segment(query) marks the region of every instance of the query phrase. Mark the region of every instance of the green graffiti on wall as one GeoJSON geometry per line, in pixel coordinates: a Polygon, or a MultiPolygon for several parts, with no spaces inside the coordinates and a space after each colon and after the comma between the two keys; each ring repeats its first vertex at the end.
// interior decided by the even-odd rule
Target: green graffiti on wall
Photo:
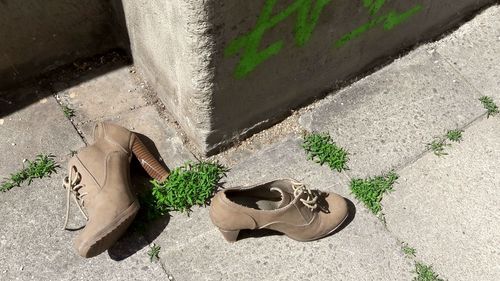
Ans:
{"type": "Polygon", "coordinates": [[[386,0],[362,0],[364,7],[368,9],[370,14],[371,15],[372,15],[376,14],[385,3],[386,0]]]}
{"type": "MultiPolygon", "coordinates": [[[[396,26],[402,23],[415,14],[422,10],[422,5],[416,5],[405,12],[399,13],[395,11],[391,11],[385,15],[379,16],[373,19],[350,32],[343,36],[337,41],[335,42],[334,46],[338,48],[343,46],[351,40],[359,37],[366,32],[371,29],[379,25],[383,26],[384,30],[391,30],[396,26]]],[[[381,7],[380,5],[384,5],[385,0],[363,0],[364,4],[369,10],[372,16],[376,14],[381,7]]]]}
{"type": "MultiPolygon", "coordinates": [[[[257,21],[256,25],[247,33],[230,41],[225,50],[225,56],[241,55],[234,72],[234,76],[239,79],[245,77],[259,65],[266,60],[280,52],[284,44],[283,40],[279,40],[260,50],[261,42],[265,33],[290,16],[296,14],[296,20],[294,30],[294,36],[295,42],[298,47],[303,47],[309,40],[315,28],[321,13],[324,9],[333,0],[315,0],[313,6],[313,0],[296,0],[281,11],[272,16],[273,10],[278,0],[266,0],[257,21]]],[[[385,30],[389,30],[400,24],[416,13],[422,8],[419,4],[407,11],[399,14],[395,11],[391,11],[387,14],[375,18],[345,35],[334,44],[335,47],[341,47],[349,41],[358,37],[367,31],[378,25],[382,24],[385,30]]],[[[362,0],[362,4],[366,8],[371,16],[375,16],[384,5],[387,0],[362,0]]]]}
{"type": "Polygon", "coordinates": [[[235,55],[242,50],[241,58],[234,72],[236,78],[243,78],[261,63],[270,57],[277,54],[282,48],[284,44],[282,40],[273,43],[265,49],[258,51],[261,41],[265,32],[274,27],[279,23],[287,18],[292,14],[297,13],[297,19],[294,31],[296,44],[301,47],[308,41],[315,27],[320,14],[324,7],[333,0],[317,0],[312,8],[312,0],[297,0],[282,11],[271,17],[274,7],[278,0],[267,0],[264,5],[255,27],[248,33],[231,41],[225,50],[225,56],[235,55]]]}

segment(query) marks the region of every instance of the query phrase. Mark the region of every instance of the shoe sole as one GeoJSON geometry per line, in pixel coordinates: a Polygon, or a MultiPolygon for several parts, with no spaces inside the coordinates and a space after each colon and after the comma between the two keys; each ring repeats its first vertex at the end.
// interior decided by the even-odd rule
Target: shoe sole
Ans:
{"type": "Polygon", "coordinates": [[[82,250],[81,255],[88,258],[96,256],[100,254],[111,247],[123,234],[128,228],[134,219],[140,207],[139,203],[136,201],[124,211],[119,218],[115,220],[112,224],[103,230],[98,233],[95,237],[88,242],[81,246],[82,250]]]}
{"type": "MultiPolygon", "coordinates": [[[[224,230],[219,228],[219,230],[227,242],[233,243],[237,241],[237,238],[239,234],[240,230],[228,231],[230,230],[224,230]]],[[[348,217],[348,213],[343,219],[335,228],[331,230],[327,233],[319,237],[318,237],[311,239],[301,240],[303,239],[297,239],[293,237],[289,236],[284,233],[283,234],[292,239],[301,242],[309,242],[317,240],[325,237],[329,235],[335,231],[341,226],[342,226],[345,221],[348,217]]]]}

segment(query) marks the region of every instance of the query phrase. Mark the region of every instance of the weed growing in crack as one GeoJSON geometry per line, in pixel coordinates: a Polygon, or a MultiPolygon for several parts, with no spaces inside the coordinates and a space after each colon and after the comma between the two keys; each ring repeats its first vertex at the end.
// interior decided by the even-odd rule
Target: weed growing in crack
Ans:
{"type": "Polygon", "coordinates": [[[68,118],[74,117],[75,116],[75,112],[74,109],[73,109],[66,105],[65,105],[63,106],[62,107],[62,108],[64,115],[68,118]]]}
{"type": "Polygon", "coordinates": [[[308,160],[313,160],[313,161],[322,165],[326,163],[333,170],[340,172],[349,168],[347,167],[348,157],[348,152],[344,149],[336,145],[331,138],[327,133],[312,133],[304,136],[304,140],[302,146],[308,155],[308,160]]]}
{"type": "Polygon", "coordinates": [[[412,280],[417,281],[444,281],[443,279],[439,278],[439,275],[435,273],[432,267],[433,266],[428,266],[422,263],[416,261],[415,266],[415,273],[418,275],[412,280]]]}
{"type": "Polygon", "coordinates": [[[379,214],[382,208],[380,203],[382,199],[385,192],[392,190],[392,187],[398,178],[398,176],[395,172],[391,171],[386,175],[378,176],[373,178],[363,179],[353,179],[350,183],[351,191],[357,199],[363,202],[367,208],[371,210],[375,215],[379,214]]]}
{"type": "Polygon", "coordinates": [[[157,245],[154,242],[150,247],[149,251],[147,253],[150,259],[150,263],[151,262],[159,260],[159,255],[161,248],[161,246],[157,245]]]}
{"type": "Polygon", "coordinates": [[[446,135],[447,139],[454,142],[460,142],[462,140],[462,136],[463,130],[457,129],[453,130],[449,130],[446,135]]]}
{"type": "Polygon", "coordinates": [[[487,117],[493,116],[499,113],[500,112],[498,107],[495,103],[491,97],[487,96],[483,96],[478,100],[480,100],[484,107],[487,111],[487,117]]]}
{"type": "Polygon", "coordinates": [[[151,182],[153,186],[152,193],[152,197],[147,197],[143,198],[150,207],[149,215],[152,217],[165,214],[166,212],[173,211],[189,212],[192,206],[196,205],[201,206],[206,205],[215,192],[219,181],[225,176],[228,169],[216,162],[200,162],[196,163],[188,163],[173,170],[165,182],[159,182],[153,179],[151,182]]]}
{"type": "Polygon", "coordinates": [[[14,187],[19,187],[23,182],[28,181],[28,185],[32,184],[33,179],[46,177],[50,177],[54,173],[56,173],[56,169],[60,167],[54,160],[55,156],[51,154],[47,155],[39,154],[41,155],[37,155],[34,161],[26,161],[27,165],[22,170],[12,174],[0,185],[0,191],[6,192],[14,187]]]}
{"type": "Polygon", "coordinates": [[[416,249],[415,249],[411,247],[407,245],[409,244],[403,243],[402,248],[403,253],[408,257],[415,257],[416,255],[416,249]]]}
{"type": "Polygon", "coordinates": [[[447,155],[449,154],[444,151],[445,150],[445,146],[451,146],[445,142],[447,141],[443,139],[436,139],[429,143],[427,145],[427,149],[431,151],[437,156],[442,156],[447,155]]]}

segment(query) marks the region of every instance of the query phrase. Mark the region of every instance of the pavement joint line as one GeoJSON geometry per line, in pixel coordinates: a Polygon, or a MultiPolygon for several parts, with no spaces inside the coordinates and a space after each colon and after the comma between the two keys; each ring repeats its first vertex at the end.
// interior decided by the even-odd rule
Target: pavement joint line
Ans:
{"type": "MultiPolygon", "coordinates": [[[[65,119],[67,119],[75,130],[75,131],[79,136],[82,141],[83,141],[85,145],[88,145],[88,143],[84,136],[83,135],[80,131],[79,129],[75,124],[72,119],[65,116],[65,119]]],[[[56,102],[60,107],[62,111],[63,106],[64,106],[61,102],[56,96],[56,94],[52,94],[51,96],[55,99],[56,102]]],[[[54,89],[50,89],[53,91],[54,93],[54,89]]]]}
{"type": "MultiPolygon", "coordinates": [[[[396,172],[397,173],[409,166],[410,166],[417,161],[429,153],[434,153],[426,148],[425,150],[417,155],[412,159],[393,168],[392,170],[396,172]]],[[[487,116],[487,112],[484,112],[471,120],[471,121],[467,123],[463,126],[455,129],[460,129],[466,132],[466,129],[470,127],[477,122],[481,121],[483,118],[487,116]]],[[[345,171],[345,172],[348,179],[352,179],[352,175],[350,175],[350,171],[349,170],[345,171]]],[[[378,176],[376,175],[370,175],[373,176],[378,176]]],[[[388,172],[390,171],[385,171],[388,172]]]]}
{"type": "MultiPolygon", "coordinates": [[[[393,169],[397,174],[404,169],[410,166],[422,158],[426,155],[433,152],[429,150],[425,150],[414,158],[414,159],[403,164],[393,169]]],[[[402,240],[394,233],[389,229],[386,222],[384,218],[384,208],[382,208],[380,216],[374,215],[380,222],[383,226],[385,230],[399,242],[402,243],[402,240]]],[[[486,112],[476,117],[466,124],[459,129],[466,131],[466,129],[483,120],[487,116],[486,112]]],[[[340,174],[345,174],[346,179],[350,182],[352,177],[348,173],[350,172],[346,171],[340,174]]],[[[354,200],[357,200],[364,209],[371,214],[370,210],[360,201],[354,198],[354,200]]],[[[348,190],[350,190],[350,186],[348,186],[348,190]]],[[[371,175],[374,176],[376,175],[371,175]]]]}
{"type": "MultiPolygon", "coordinates": [[[[426,150],[411,161],[407,163],[402,165],[396,169],[394,169],[397,173],[408,167],[422,158],[427,154],[433,151],[426,150]]],[[[471,127],[477,123],[483,121],[487,115],[487,113],[483,113],[472,120],[459,129],[465,130],[471,127]]],[[[385,220],[381,219],[380,220],[384,228],[392,237],[396,239],[402,246],[404,242],[399,236],[389,229],[388,224],[385,220]]],[[[419,262],[423,262],[425,264],[430,264],[420,258],[413,256],[413,257],[405,255],[405,258],[410,260],[415,263],[419,262]]],[[[383,207],[381,213],[383,219],[383,212],[384,210],[383,207]]],[[[368,209],[364,206],[363,204],[363,208],[368,209]]]]}
{"type": "MultiPolygon", "coordinates": [[[[406,168],[410,166],[428,154],[433,153],[432,151],[426,149],[426,150],[419,154],[413,159],[394,168],[393,171],[399,174],[399,172],[406,168]]],[[[484,119],[487,115],[487,113],[483,113],[472,120],[462,127],[457,129],[461,129],[465,131],[472,126],[477,122],[479,122],[484,119]]],[[[376,216],[382,223],[388,232],[392,233],[387,227],[385,220],[383,220],[383,211],[384,209],[382,207],[381,216],[382,217],[376,216]]],[[[362,204],[363,208],[364,208],[368,211],[369,211],[364,204],[362,204]]],[[[348,178],[352,178],[348,175],[347,176],[348,178]]],[[[350,190],[350,186],[348,186],[349,191],[350,190]]],[[[346,171],[346,175],[348,172],[350,171],[346,171]]],[[[375,176],[377,175],[373,175],[371,176],[375,176]]],[[[362,202],[358,200],[360,203],[362,202]]],[[[393,236],[396,237],[398,236],[393,236]]]]}

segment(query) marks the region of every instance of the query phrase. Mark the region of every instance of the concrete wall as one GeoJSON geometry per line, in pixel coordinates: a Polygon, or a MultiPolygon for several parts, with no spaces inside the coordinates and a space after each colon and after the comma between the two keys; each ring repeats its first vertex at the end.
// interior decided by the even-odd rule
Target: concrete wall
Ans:
{"type": "Polygon", "coordinates": [[[116,46],[113,30],[113,13],[109,0],[12,0],[0,0],[0,89],[8,87],[13,84],[18,83],[32,76],[50,69],[73,61],[78,58],[89,56],[105,51],[116,46]]]}
{"type": "Polygon", "coordinates": [[[213,23],[208,13],[209,5],[198,0],[124,0],[122,1],[130,42],[131,50],[135,65],[153,87],[158,91],[163,102],[178,121],[186,133],[202,150],[206,150],[206,140],[212,128],[211,115],[213,111],[211,103],[214,92],[213,62],[216,51],[213,46],[214,42],[208,30],[213,23]]]}
{"type": "Polygon", "coordinates": [[[450,28],[474,10],[494,1],[490,0],[403,0],[399,1],[369,0],[257,0],[253,1],[235,0],[207,0],[138,1],[124,0],[124,9],[135,63],[158,90],[161,98],[186,132],[204,152],[210,152],[238,137],[267,126],[288,114],[293,109],[310,101],[336,86],[420,41],[428,40],[450,28]]]}

